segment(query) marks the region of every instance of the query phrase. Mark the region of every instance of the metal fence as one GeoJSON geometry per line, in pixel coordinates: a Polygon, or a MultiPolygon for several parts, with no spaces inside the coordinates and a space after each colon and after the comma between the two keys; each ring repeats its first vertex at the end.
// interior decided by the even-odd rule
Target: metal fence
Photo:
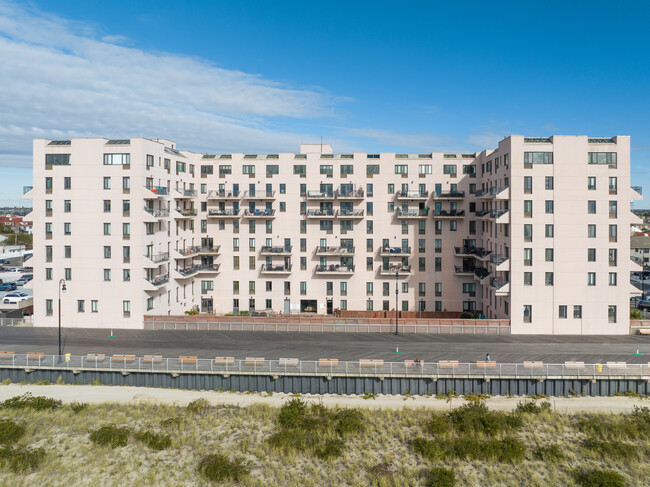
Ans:
{"type": "Polygon", "coordinates": [[[29,326],[33,326],[33,316],[27,316],[23,318],[0,318],[0,326],[23,326],[21,325],[29,326]]]}
{"type": "Polygon", "coordinates": [[[230,358],[196,359],[192,357],[178,358],[119,356],[108,356],[96,358],[87,356],[63,355],[14,354],[9,357],[6,351],[0,361],[0,368],[18,368],[27,370],[48,369],[79,371],[109,371],[126,373],[137,372],[190,373],[229,375],[305,376],[344,377],[367,377],[446,378],[562,379],[567,378],[596,379],[603,378],[650,379],[650,365],[617,363],[603,364],[543,364],[531,365],[524,363],[447,363],[443,362],[427,363],[370,361],[372,360],[340,361],[333,359],[308,361],[292,358],[273,360],[266,360],[262,358],[234,359],[230,358]]]}
{"type": "MultiPolygon", "coordinates": [[[[222,331],[249,331],[330,333],[334,332],[349,333],[395,333],[395,323],[310,323],[271,321],[261,322],[243,321],[239,322],[229,321],[182,321],[144,320],[144,326],[146,330],[222,331]]],[[[414,324],[404,323],[400,321],[398,327],[399,333],[410,334],[467,334],[490,335],[507,335],[511,334],[509,325],[481,325],[459,324],[446,325],[436,324],[414,324]]]]}

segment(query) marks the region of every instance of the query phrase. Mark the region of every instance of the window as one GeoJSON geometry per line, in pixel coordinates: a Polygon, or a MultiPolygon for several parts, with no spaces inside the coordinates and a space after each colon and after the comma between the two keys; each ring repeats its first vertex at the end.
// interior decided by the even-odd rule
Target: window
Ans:
{"type": "Polygon", "coordinates": [[[554,181],[553,176],[546,176],[545,179],[545,189],[548,190],[553,190],[554,188],[554,181]]]}
{"type": "Polygon", "coordinates": [[[111,189],[111,178],[109,177],[104,177],[103,180],[103,189],[107,190],[111,189]]]}
{"type": "Polygon", "coordinates": [[[71,188],[71,177],[64,177],[64,189],[66,190],[70,190],[71,188]]]}
{"type": "Polygon", "coordinates": [[[588,262],[596,262],[596,249],[594,248],[589,248],[588,251],[588,262]]]}
{"type": "Polygon", "coordinates": [[[65,247],[64,245],[64,258],[71,258],[71,246],[66,245],[65,247]]]}
{"type": "Polygon", "coordinates": [[[438,272],[442,271],[442,258],[438,257],[435,257],[434,260],[434,269],[437,273],[438,272]]]}
{"type": "Polygon", "coordinates": [[[123,262],[126,263],[130,262],[130,246],[123,246],[123,262]]]}
{"type": "Polygon", "coordinates": [[[373,232],[373,222],[372,220],[368,220],[366,221],[367,225],[367,234],[372,234],[373,232]]]}
{"type": "Polygon", "coordinates": [[[395,170],[395,174],[406,175],[408,174],[408,165],[395,165],[394,170],[395,170]]]}
{"type": "Polygon", "coordinates": [[[243,165],[242,168],[242,173],[245,174],[251,175],[255,175],[255,166],[253,165],[243,165]]]}
{"type": "Polygon", "coordinates": [[[609,265],[612,266],[616,266],[617,264],[617,249],[609,249],[609,265]]]}
{"type": "Polygon", "coordinates": [[[91,300],[91,312],[93,313],[97,313],[98,311],[98,300],[91,300]]]}
{"type": "Polygon", "coordinates": [[[525,176],[524,179],[524,193],[528,194],[532,193],[532,177],[529,176],[525,176]]]}
{"type": "Polygon", "coordinates": [[[457,166],[455,165],[443,165],[443,174],[449,175],[451,177],[456,177],[457,173],[457,166]]]}
{"type": "Polygon", "coordinates": [[[567,306],[565,305],[559,305],[559,312],[558,317],[561,319],[566,319],[567,317],[567,306]]]}
{"type": "Polygon", "coordinates": [[[554,283],[553,278],[553,272],[546,272],[545,275],[545,285],[548,286],[553,286],[554,283]]]}
{"type": "Polygon", "coordinates": [[[130,154],[126,153],[121,154],[104,154],[104,165],[130,165],[130,154]]]}
{"type": "Polygon", "coordinates": [[[130,301],[123,301],[123,313],[125,316],[129,316],[130,314],[131,309],[130,305],[130,301]]]}
{"type": "Polygon", "coordinates": [[[233,281],[233,285],[232,288],[233,294],[238,295],[239,293],[239,289],[240,289],[239,285],[239,281],[233,281]]]}
{"type": "Polygon", "coordinates": [[[331,232],[333,229],[333,221],[331,220],[319,220],[320,230],[323,231],[327,231],[331,232]]]}
{"type": "Polygon", "coordinates": [[[450,223],[450,231],[457,231],[457,223],[459,223],[455,220],[451,220],[450,223]]]}
{"type": "Polygon", "coordinates": [[[65,268],[64,271],[64,276],[65,280],[70,281],[72,278],[71,268],[65,268]]]}
{"type": "Polygon", "coordinates": [[[340,168],[340,172],[341,176],[346,175],[351,175],[354,173],[353,169],[353,165],[341,165],[340,168]]]}
{"type": "Polygon", "coordinates": [[[111,200],[104,200],[104,202],[103,206],[104,212],[108,213],[111,212],[111,200]]]}
{"type": "Polygon", "coordinates": [[[617,225],[613,224],[615,225],[609,225],[609,241],[612,242],[617,242],[617,225]]]}
{"type": "Polygon", "coordinates": [[[615,168],[617,164],[617,153],[613,152],[588,152],[588,164],[606,164],[611,167],[615,168]]]}
{"type": "Polygon", "coordinates": [[[574,305],[573,308],[573,317],[576,319],[581,319],[582,317],[582,306],[580,305],[574,305]]]}
{"type": "Polygon", "coordinates": [[[299,285],[300,291],[300,295],[306,295],[307,293],[307,284],[305,281],[301,281],[299,285]]]}
{"type": "Polygon", "coordinates": [[[533,204],[532,200],[524,200],[524,217],[528,217],[528,218],[532,217],[533,205],[533,204]]]}
{"type": "Polygon", "coordinates": [[[366,292],[367,296],[372,296],[373,294],[373,282],[367,282],[366,285],[366,292]]]}
{"type": "Polygon", "coordinates": [[[51,299],[46,299],[46,315],[51,316],[53,313],[53,300],[51,299]]]}
{"type": "Polygon", "coordinates": [[[267,176],[280,174],[279,173],[279,166],[277,165],[268,165],[264,168],[266,169],[266,174],[267,176]]]}
{"type": "Polygon", "coordinates": [[[595,286],[596,284],[596,273],[594,272],[589,272],[588,274],[587,285],[590,286],[595,286]]]}
{"type": "Polygon", "coordinates": [[[70,154],[46,154],[45,159],[45,166],[64,165],[70,165],[70,154]]]}
{"type": "Polygon", "coordinates": [[[320,165],[319,173],[322,175],[326,175],[328,177],[332,177],[333,173],[333,166],[331,165],[320,165]]]}
{"type": "Polygon", "coordinates": [[[103,271],[104,277],[104,281],[111,281],[111,270],[109,269],[104,269],[103,271]]]}
{"type": "Polygon", "coordinates": [[[123,200],[123,213],[129,213],[130,211],[130,200],[123,200]]]}
{"type": "Polygon", "coordinates": [[[552,238],[554,237],[554,225],[552,224],[546,224],[545,227],[545,237],[552,238]]]}
{"type": "MultiPolygon", "coordinates": [[[[340,223],[340,230],[343,232],[352,231],[353,229],[353,221],[351,220],[341,220],[340,223]]],[[[370,222],[371,224],[370,228],[372,228],[372,222],[370,222]]]]}
{"type": "Polygon", "coordinates": [[[186,163],[180,161],[176,161],[176,171],[177,173],[184,172],[182,173],[186,172],[186,163]]]}
{"type": "Polygon", "coordinates": [[[249,270],[255,270],[256,264],[256,257],[254,256],[249,256],[249,270]]]}
{"type": "Polygon", "coordinates": [[[596,190],[596,177],[588,177],[588,190],[596,190]]]}
{"type": "Polygon", "coordinates": [[[615,272],[610,272],[608,278],[609,286],[617,286],[617,273],[615,272]]]}
{"type": "Polygon", "coordinates": [[[594,200],[589,200],[588,203],[588,214],[596,214],[596,201],[594,200]]]}
{"type": "Polygon", "coordinates": [[[422,282],[418,283],[418,296],[421,297],[425,297],[426,295],[426,284],[425,282],[422,282]]]}
{"type": "Polygon", "coordinates": [[[232,166],[230,165],[219,165],[219,175],[228,175],[232,174],[232,166]]]}
{"type": "Polygon", "coordinates": [[[609,218],[617,218],[617,202],[615,201],[610,201],[609,204],[609,218]]]}
{"type": "Polygon", "coordinates": [[[532,240],[532,224],[524,224],[524,241],[527,242],[531,242],[532,240]]]}
{"type": "Polygon", "coordinates": [[[78,312],[85,312],[85,300],[78,300],[77,303],[78,312]]]}
{"type": "Polygon", "coordinates": [[[389,183],[387,186],[387,193],[390,194],[394,194],[395,190],[394,189],[394,185],[393,183],[389,183]]]}
{"type": "Polygon", "coordinates": [[[123,223],[123,235],[126,236],[130,235],[130,223],[123,223]]]}
{"type": "Polygon", "coordinates": [[[53,247],[51,246],[46,246],[46,253],[45,251],[46,262],[52,262],[53,254],[53,247]]]}
{"type": "Polygon", "coordinates": [[[71,200],[64,200],[64,212],[66,213],[70,213],[71,211],[71,200]]]}
{"type": "Polygon", "coordinates": [[[524,272],[524,285],[527,286],[531,286],[532,284],[532,272],[524,272]]]}
{"type": "Polygon", "coordinates": [[[233,256],[233,270],[239,270],[240,267],[240,263],[239,256],[233,256]]]}
{"type": "Polygon", "coordinates": [[[546,200],[545,203],[545,213],[550,214],[554,213],[554,201],[552,200],[546,200]]]}
{"type": "Polygon", "coordinates": [[[279,193],[282,194],[286,194],[286,185],[285,183],[281,183],[279,186],[279,193]]]}
{"type": "Polygon", "coordinates": [[[524,165],[535,164],[553,164],[553,152],[524,152],[524,165]]]}
{"type": "Polygon", "coordinates": [[[71,235],[71,223],[66,222],[65,224],[64,222],[64,235],[71,235]]]}
{"type": "Polygon", "coordinates": [[[52,223],[48,222],[46,222],[45,225],[45,231],[46,235],[52,235],[52,223]]]}
{"type": "Polygon", "coordinates": [[[295,175],[299,175],[303,176],[306,175],[306,165],[294,165],[293,168],[293,174],[295,175]]]}
{"type": "Polygon", "coordinates": [[[149,297],[147,300],[147,310],[149,310],[153,309],[154,305],[154,299],[153,297],[149,297]]]}
{"type": "Polygon", "coordinates": [[[123,190],[126,191],[130,190],[130,178],[128,177],[123,177],[123,190]]]}
{"type": "Polygon", "coordinates": [[[609,193],[612,194],[617,194],[617,178],[615,177],[609,177],[609,193]]]}
{"type": "Polygon", "coordinates": [[[524,258],[524,265],[527,266],[532,266],[532,248],[524,248],[524,254],[523,252],[524,258]]]}
{"type": "Polygon", "coordinates": [[[45,279],[48,280],[52,280],[52,268],[46,268],[45,271],[45,279]]]}
{"type": "Polygon", "coordinates": [[[372,311],[373,309],[373,301],[369,299],[366,302],[366,310],[368,311],[372,311]]]}
{"type": "Polygon", "coordinates": [[[366,212],[367,216],[373,216],[373,202],[367,202],[366,205],[366,212]]]}
{"type": "Polygon", "coordinates": [[[589,224],[588,227],[588,238],[596,238],[596,225],[594,224],[589,224]]]}
{"type": "Polygon", "coordinates": [[[552,262],[554,259],[554,249],[552,248],[546,248],[545,251],[545,261],[548,262],[552,262]]]}
{"type": "Polygon", "coordinates": [[[523,322],[526,323],[531,323],[532,321],[532,305],[523,305],[523,322]]]}
{"type": "Polygon", "coordinates": [[[616,323],[616,306],[614,305],[609,305],[608,308],[608,322],[611,323],[616,323]]]}
{"type": "Polygon", "coordinates": [[[123,281],[125,282],[129,282],[130,280],[130,269],[123,269],[123,281]]]}
{"type": "Polygon", "coordinates": [[[51,192],[53,185],[53,181],[52,177],[46,177],[45,180],[45,188],[47,192],[51,192]]]}

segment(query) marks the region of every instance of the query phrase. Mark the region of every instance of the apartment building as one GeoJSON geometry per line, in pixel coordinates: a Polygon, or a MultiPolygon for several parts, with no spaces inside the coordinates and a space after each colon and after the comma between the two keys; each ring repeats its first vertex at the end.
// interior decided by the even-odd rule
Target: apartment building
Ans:
{"type": "Polygon", "coordinates": [[[220,314],[247,311],[332,314],[335,310],[384,310],[478,312],[488,318],[510,319],[512,333],[575,334],[628,333],[629,273],[637,267],[630,260],[628,228],[639,220],[630,212],[630,202],[642,197],[630,187],[630,137],[555,136],[548,138],[513,136],[501,140],[497,149],[474,154],[420,153],[366,153],[334,154],[329,145],[302,145],[299,154],[201,154],[178,150],[170,140],[128,139],[34,140],[34,188],[25,195],[33,200],[36,324],[54,326],[58,319],[57,301],[63,278],[67,288],[61,303],[63,326],[142,328],[143,314],[180,314],[192,308],[220,314]]]}

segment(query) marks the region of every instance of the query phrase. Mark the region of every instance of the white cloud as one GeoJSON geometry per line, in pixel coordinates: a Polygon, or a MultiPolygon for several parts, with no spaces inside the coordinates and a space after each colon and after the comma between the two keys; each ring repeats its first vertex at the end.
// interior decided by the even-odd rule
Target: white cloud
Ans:
{"type": "Polygon", "coordinates": [[[456,140],[451,137],[425,133],[417,134],[406,134],[394,132],[386,130],[367,128],[346,128],[345,133],[352,136],[370,140],[377,144],[386,147],[396,147],[408,149],[411,151],[426,151],[430,152],[448,150],[448,147],[456,140]]]}
{"type": "Polygon", "coordinates": [[[192,150],[292,150],[302,136],[272,129],[271,122],[280,119],[312,119],[332,116],[335,106],[343,100],[314,89],[300,89],[240,71],[224,69],[204,60],[180,55],[148,51],[124,46],[130,41],[119,36],[98,35],[91,26],[72,22],[11,2],[0,0],[0,135],[0,166],[30,164],[31,138],[56,138],[86,136],[128,137],[132,136],[167,137],[192,150]]]}

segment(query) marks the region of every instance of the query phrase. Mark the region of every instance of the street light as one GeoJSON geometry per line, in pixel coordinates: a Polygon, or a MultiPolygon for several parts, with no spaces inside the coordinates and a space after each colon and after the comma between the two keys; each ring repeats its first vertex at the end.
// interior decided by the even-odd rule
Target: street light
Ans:
{"type": "Polygon", "coordinates": [[[395,335],[399,335],[398,330],[398,301],[399,285],[398,281],[399,269],[397,269],[395,274],[396,278],[396,301],[395,312],[396,322],[395,335]]]}
{"type": "Polygon", "coordinates": [[[66,291],[65,279],[60,279],[58,287],[58,306],[59,310],[58,319],[58,348],[59,362],[61,359],[62,354],[61,337],[61,293],[66,291]]]}

